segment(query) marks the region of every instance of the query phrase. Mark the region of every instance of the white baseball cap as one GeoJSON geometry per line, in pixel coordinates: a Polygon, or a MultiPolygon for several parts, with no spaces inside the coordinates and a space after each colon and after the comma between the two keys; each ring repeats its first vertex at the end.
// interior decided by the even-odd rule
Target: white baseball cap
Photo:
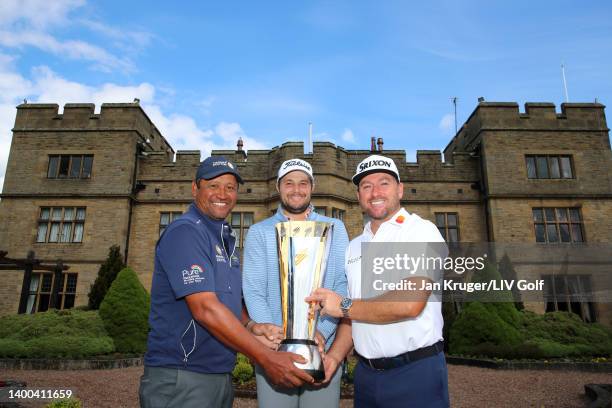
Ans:
{"type": "Polygon", "coordinates": [[[300,159],[295,158],[284,161],[279,168],[278,173],[277,179],[277,183],[284,176],[290,172],[295,171],[302,171],[308,175],[312,182],[314,182],[312,167],[309,163],[305,161],[300,159]]]}
{"type": "Polygon", "coordinates": [[[360,180],[367,175],[376,172],[385,172],[392,175],[400,182],[399,172],[393,160],[389,158],[379,155],[371,155],[360,162],[357,166],[355,175],[351,178],[355,185],[359,185],[360,180]]]}

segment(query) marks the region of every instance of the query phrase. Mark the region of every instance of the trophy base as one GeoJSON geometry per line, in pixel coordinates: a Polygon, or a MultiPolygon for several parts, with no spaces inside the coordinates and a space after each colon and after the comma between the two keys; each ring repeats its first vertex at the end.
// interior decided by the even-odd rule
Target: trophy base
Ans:
{"type": "Polygon", "coordinates": [[[302,364],[298,363],[294,363],[295,366],[303,370],[308,374],[312,376],[316,382],[320,382],[325,378],[325,374],[320,353],[316,344],[313,340],[293,339],[284,339],[281,343],[277,351],[291,352],[302,356],[308,361],[302,364]]]}

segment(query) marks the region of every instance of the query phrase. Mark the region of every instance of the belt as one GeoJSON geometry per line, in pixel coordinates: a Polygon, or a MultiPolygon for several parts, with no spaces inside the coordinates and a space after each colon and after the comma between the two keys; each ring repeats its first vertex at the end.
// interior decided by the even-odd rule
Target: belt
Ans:
{"type": "Polygon", "coordinates": [[[368,359],[358,354],[357,355],[362,362],[371,368],[378,370],[385,370],[399,367],[418,360],[436,355],[444,350],[444,343],[441,339],[440,341],[432,345],[411,351],[392,357],[372,359],[368,359]]]}

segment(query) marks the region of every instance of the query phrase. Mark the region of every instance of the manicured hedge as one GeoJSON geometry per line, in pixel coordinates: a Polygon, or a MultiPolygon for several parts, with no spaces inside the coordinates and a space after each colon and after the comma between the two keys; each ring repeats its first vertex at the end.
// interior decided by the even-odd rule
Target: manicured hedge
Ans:
{"type": "MultiPolygon", "coordinates": [[[[518,312],[518,326],[514,327],[505,320],[499,312],[504,304],[487,304],[472,302],[462,310],[450,331],[450,350],[452,354],[515,359],[535,359],[589,357],[610,357],[612,353],[612,330],[599,324],[585,323],[576,315],[569,312],[554,312],[540,315],[527,311],[518,312]]],[[[504,305],[515,307],[513,303],[504,305]]]]}
{"type": "MultiPolygon", "coordinates": [[[[494,357],[512,359],[533,359],[599,357],[608,357],[612,355],[612,329],[598,324],[584,322],[576,315],[569,312],[556,312],[540,314],[518,309],[523,307],[517,295],[509,291],[487,292],[467,294],[467,301],[448,330],[449,350],[450,354],[483,357],[494,357]]],[[[494,263],[485,261],[485,268],[475,273],[472,282],[488,282],[492,280],[501,281],[501,275],[494,263]]],[[[514,272],[510,261],[505,256],[500,265],[507,277],[512,277],[514,272]]]]}
{"type": "Polygon", "coordinates": [[[51,310],[43,313],[15,315],[0,318],[0,357],[5,358],[81,358],[114,352],[114,344],[105,329],[102,321],[95,311],[68,310],[64,311],[51,310]]]}

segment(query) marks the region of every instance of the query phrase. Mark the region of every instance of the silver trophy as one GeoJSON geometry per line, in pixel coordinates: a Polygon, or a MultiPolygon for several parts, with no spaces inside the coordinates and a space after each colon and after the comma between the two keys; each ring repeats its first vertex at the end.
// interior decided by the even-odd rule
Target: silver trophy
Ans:
{"type": "Polygon", "coordinates": [[[291,221],[276,224],[276,230],[280,277],[281,303],[282,310],[284,339],[279,346],[280,351],[292,352],[303,356],[308,361],[304,364],[294,363],[297,367],[303,369],[317,381],[324,380],[324,371],[321,356],[314,340],[316,332],[319,314],[313,304],[306,303],[304,299],[316,289],[321,287],[323,280],[330,248],[333,224],[324,222],[306,221],[291,221]]]}

